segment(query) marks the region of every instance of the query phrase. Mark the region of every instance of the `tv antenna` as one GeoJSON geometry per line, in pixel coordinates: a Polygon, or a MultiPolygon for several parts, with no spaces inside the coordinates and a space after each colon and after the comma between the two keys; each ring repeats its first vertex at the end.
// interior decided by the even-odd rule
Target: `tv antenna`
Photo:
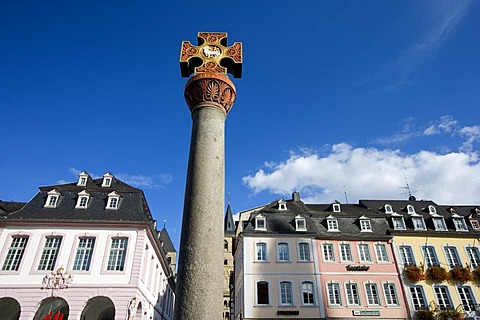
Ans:
{"type": "Polygon", "coordinates": [[[347,196],[346,185],[343,186],[345,199],[346,204],[348,204],[348,200],[347,196]]]}
{"type": "Polygon", "coordinates": [[[414,195],[413,197],[413,193],[420,191],[422,191],[419,189],[415,190],[411,190],[410,186],[408,182],[407,178],[403,178],[405,179],[406,186],[399,188],[402,188],[406,190],[406,192],[400,194],[403,195],[407,195],[408,193],[409,199],[410,200],[416,200],[415,197],[414,195]]]}

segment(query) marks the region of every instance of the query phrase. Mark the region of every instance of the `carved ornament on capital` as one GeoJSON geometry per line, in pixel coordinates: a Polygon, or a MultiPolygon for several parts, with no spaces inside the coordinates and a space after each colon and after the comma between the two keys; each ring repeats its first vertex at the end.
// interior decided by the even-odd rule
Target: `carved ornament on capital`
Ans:
{"type": "Polygon", "coordinates": [[[192,113],[197,107],[201,107],[207,105],[213,105],[219,107],[224,110],[227,115],[230,109],[231,109],[236,98],[236,90],[232,81],[225,75],[213,73],[200,73],[190,78],[185,87],[185,99],[192,113]]]}

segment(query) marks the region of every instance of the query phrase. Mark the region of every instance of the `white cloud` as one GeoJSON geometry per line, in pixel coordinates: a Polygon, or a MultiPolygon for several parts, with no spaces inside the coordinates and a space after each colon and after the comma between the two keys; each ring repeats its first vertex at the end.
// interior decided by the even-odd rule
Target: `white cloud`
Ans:
{"type": "Polygon", "coordinates": [[[431,199],[438,203],[453,204],[478,203],[478,194],[480,194],[480,163],[477,153],[466,153],[462,152],[445,154],[423,151],[410,155],[404,154],[398,150],[381,150],[374,148],[354,148],[347,144],[338,144],[333,146],[331,152],[324,157],[312,151],[308,154],[300,153],[292,153],[288,159],[276,164],[270,168],[259,170],[253,175],[243,177],[243,183],[257,194],[264,191],[287,198],[294,191],[301,191],[304,202],[315,203],[328,203],[334,200],[344,201],[344,185],[347,193],[349,202],[356,202],[360,199],[406,199],[405,191],[406,177],[417,198],[431,199]]]}

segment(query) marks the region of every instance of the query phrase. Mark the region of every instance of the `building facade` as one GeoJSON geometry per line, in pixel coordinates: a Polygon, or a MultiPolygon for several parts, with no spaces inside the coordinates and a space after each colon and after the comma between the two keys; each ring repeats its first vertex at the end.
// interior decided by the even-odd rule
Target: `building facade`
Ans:
{"type": "Polygon", "coordinates": [[[0,319],[47,319],[62,315],[64,319],[172,319],[173,313],[175,278],[158,237],[155,224],[142,191],[125,184],[108,172],[101,179],[93,179],[83,171],[75,183],[42,187],[35,197],[19,209],[3,213],[0,223],[0,319]]]}

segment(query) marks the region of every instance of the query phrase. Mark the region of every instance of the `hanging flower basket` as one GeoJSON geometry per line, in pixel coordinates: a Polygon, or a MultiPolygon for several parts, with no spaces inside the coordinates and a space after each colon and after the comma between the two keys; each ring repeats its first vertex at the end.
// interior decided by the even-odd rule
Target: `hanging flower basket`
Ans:
{"type": "Polygon", "coordinates": [[[404,271],[406,279],[407,279],[412,282],[417,282],[423,280],[425,280],[425,275],[421,267],[420,267],[416,265],[407,265],[409,266],[405,267],[404,271]]]}
{"type": "Polygon", "coordinates": [[[415,312],[414,316],[414,320],[433,320],[435,319],[434,314],[433,312],[427,309],[423,309],[425,310],[419,310],[415,312]]]}
{"type": "Polygon", "coordinates": [[[452,309],[444,309],[446,310],[442,310],[438,313],[437,318],[439,320],[459,320],[464,319],[464,318],[460,312],[456,310],[452,309]]]}
{"type": "Polygon", "coordinates": [[[426,271],[426,279],[434,283],[439,283],[445,281],[449,279],[449,274],[446,269],[438,265],[433,265],[429,267],[428,267],[426,271]]]}
{"type": "Polygon", "coordinates": [[[472,273],[469,268],[461,266],[456,266],[449,271],[450,280],[457,282],[463,282],[472,281],[473,277],[472,273]]]}

